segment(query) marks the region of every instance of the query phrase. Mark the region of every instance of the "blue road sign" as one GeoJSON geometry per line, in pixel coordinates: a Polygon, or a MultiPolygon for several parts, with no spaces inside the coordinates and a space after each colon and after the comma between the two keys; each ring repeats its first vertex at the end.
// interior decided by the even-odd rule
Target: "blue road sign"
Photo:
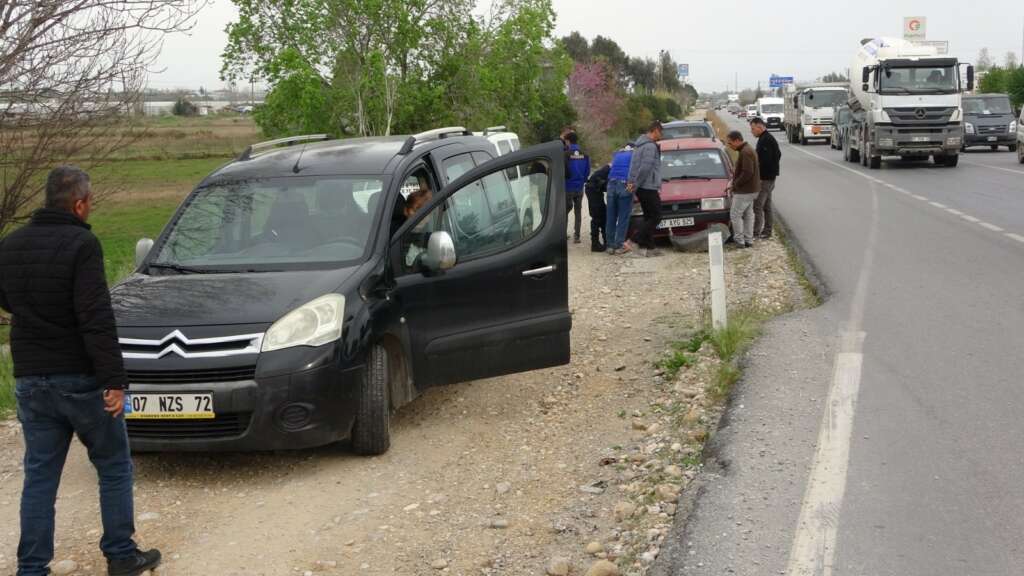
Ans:
{"type": "Polygon", "coordinates": [[[678,64],[678,78],[689,78],[689,64],[678,64]]]}
{"type": "Polygon", "coordinates": [[[793,76],[783,76],[771,75],[769,86],[772,88],[780,88],[786,85],[793,84],[794,80],[793,76]]]}

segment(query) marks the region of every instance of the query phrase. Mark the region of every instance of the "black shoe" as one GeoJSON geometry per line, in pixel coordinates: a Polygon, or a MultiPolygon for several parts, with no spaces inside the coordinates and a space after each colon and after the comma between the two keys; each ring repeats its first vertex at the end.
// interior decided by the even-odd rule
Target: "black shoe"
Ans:
{"type": "Polygon", "coordinates": [[[746,243],[742,244],[738,244],[738,247],[741,249],[746,249],[751,248],[754,246],[750,243],[746,243]]]}
{"type": "Polygon", "coordinates": [[[579,244],[581,243],[581,239],[578,237],[574,237],[573,239],[573,243],[575,244],[579,244]]]}
{"type": "Polygon", "coordinates": [[[736,244],[735,236],[731,236],[727,239],[722,243],[727,245],[730,244],[736,244]]]}
{"type": "Polygon", "coordinates": [[[155,549],[144,551],[136,549],[132,555],[124,558],[112,559],[108,559],[108,576],[139,576],[145,572],[156,568],[161,563],[161,553],[155,549]]]}
{"type": "Polygon", "coordinates": [[[606,251],[606,246],[602,244],[598,243],[592,243],[591,251],[594,252],[602,252],[606,251]]]}

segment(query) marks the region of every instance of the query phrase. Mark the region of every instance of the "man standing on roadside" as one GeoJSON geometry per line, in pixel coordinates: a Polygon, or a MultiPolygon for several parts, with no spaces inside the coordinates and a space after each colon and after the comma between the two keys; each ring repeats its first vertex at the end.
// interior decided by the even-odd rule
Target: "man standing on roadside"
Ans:
{"type": "Polygon", "coordinates": [[[605,199],[605,193],[608,187],[611,164],[607,164],[593,173],[587,181],[585,191],[591,223],[591,252],[604,252],[609,242],[606,228],[607,210],[605,199]]]}
{"type": "Polygon", "coordinates": [[[760,178],[757,154],[751,146],[745,142],[742,134],[738,131],[731,131],[727,137],[727,142],[730,148],[738,152],[738,157],[730,186],[732,194],[731,217],[733,233],[732,238],[740,249],[752,247],[754,228],[753,205],[760,190],[760,178]]]}
{"type": "Polygon", "coordinates": [[[661,220],[661,202],[660,198],[661,174],[661,155],[658,143],[662,138],[662,124],[658,121],[653,121],[649,126],[647,132],[638,138],[631,159],[627,184],[627,191],[636,195],[643,211],[643,224],[636,235],[640,256],[657,256],[661,254],[654,245],[654,234],[661,220]]]}
{"type": "Polygon", "coordinates": [[[772,203],[772,195],[776,180],[780,172],[781,151],[775,138],[767,129],[765,122],[760,118],[756,118],[751,121],[751,130],[758,140],[756,149],[760,173],[760,191],[754,203],[754,236],[761,239],[770,239],[772,235],[773,224],[772,203]]]}
{"type": "Polygon", "coordinates": [[[578,245],[581,241],[582,200],[584,192],[584,186],[590,175],[590,159],[581,150],[578,143],[578,137],[575,132],[571,132],[565,136],[568,143],[567,169],[565,186],[567,195],[567,217],[569,212],[574,212],[574,226],[573,241],[578,245]]]}
{"type": "Polygon", "coordinates": [[[0,306],[12,314],[11,348],[16,382],[17,414],[22,426],[25,445],[24,480],[21,502],[21,535],[18,550],[18,576],[43,576],[53,558],[56,495],[72,436],[77,434],[98,474],[103,535],[100,542],[111,576],[137,576],[161,563],[159,550],[140,551],[134,542],[133,469],[123,415],[127,382],[106,280],[102,247],[86,222],[91,211],[92,195],[88,174],[77,168],[63,165],[50,172],[46,184],[45,207],[35,212],[28,224],[0,240],[0,306]]]}

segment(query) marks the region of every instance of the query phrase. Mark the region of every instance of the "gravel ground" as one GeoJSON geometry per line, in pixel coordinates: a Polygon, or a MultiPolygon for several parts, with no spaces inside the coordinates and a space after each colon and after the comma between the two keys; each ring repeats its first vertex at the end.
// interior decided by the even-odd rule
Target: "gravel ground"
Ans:
{"type": "MultiPolygon", "coordinates": [[[[708,282],[707,255],[667,252],[663,257],[642,259],[591,253],[587,244],[570,245],[571,306],[574,314],[573,360],[570,366],[431,390],[395,415],[392,450],[377,458],[358,458],[339,446],[299,452],[213,455],[151,454],[136,456],[136,509],[139,542],[165,551],[162,575],[404,574],[514,575],[527,574],[642,574],[655,559],[672,524],[678,498],[698,471],[702,446],[721,412],[702,390],[716,360],[706,345],[696,356],[699,362],[670,382],[658,367],[671,345],[699,327],[708,282]]],[[[100,532],[95,474],[76,441],[66,468],[59,498],[56,559],[65,573],[102,574],[105,566],[97,547],[100,532]]],[[[781,312],[799,305],[802,293],[781,243],[771,239],[751,250],[727,252],[727,284],[733,304],[753,299],[763,308],[781,312]]],[[[13,574],[17,537],[22,445],[16,421],[0,422],[0,575],[13,574]]]]}

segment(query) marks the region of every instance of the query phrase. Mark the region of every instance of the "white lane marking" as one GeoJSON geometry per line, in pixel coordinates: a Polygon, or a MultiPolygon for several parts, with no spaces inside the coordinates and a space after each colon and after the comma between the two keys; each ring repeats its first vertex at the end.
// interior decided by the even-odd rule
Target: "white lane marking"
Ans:
{"type": "Polygon", "coordinates": [[[1013,169],[990,165],[971,161],[966,161],[966,163],[971,165],[1009,172],[1009,173],[1024,174],[1024,170],[1013,169]]]}
{"type": "Polygon", "coordinates": [[[1024,243],[1024,236],[1019,235],[1014,233],[1007,233],[1006,236],[1010,238],[1019,242],[1024,243]]]}
{"type": "MultiPolygon", "coordinates": [[[[957,215],[969,222],[977,224],[991,231],[1001,233],[1006,231],[1003,228],[983,221],[977,218],[947,207],[946,205],[937,202],[931,201],[926,197],[921,195],[911,193],[897,186],[876,178],[832,160],[802,149],[792,145],[788,145],[789,148],[803,153],[817,159],[833,165],[893,190],[901,193],[908,194],[915,199],[926,202],[938,208],[943,209],[952,214],[957,215]]],[[[966,163],[986,167],[1024,174],[1024,171],[1008,169],[971,162],[966,163]]]]}
{"type": "Polygon", "coordinates": [[[841,334],[840,348],[835,358],[833,376],[819,433],[816,452],[804,496],[786,571],[787,576],[831,576],[834,562],[840,517],[848,474],[850,445],[863,365],[863,344],[866,334],[861,330],[866,306],[866,300],[877,240],[879,224],[879,203],[877,186],[872,186],[872,214],[870,231],[847,323],[841,334]]]}

